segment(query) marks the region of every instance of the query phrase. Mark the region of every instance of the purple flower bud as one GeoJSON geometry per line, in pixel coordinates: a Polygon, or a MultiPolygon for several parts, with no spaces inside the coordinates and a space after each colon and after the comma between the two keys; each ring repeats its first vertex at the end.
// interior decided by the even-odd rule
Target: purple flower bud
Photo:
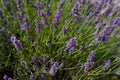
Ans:
{"type": "Polygon", "coordinates": [[[120,75],[120,70],[119,70],[115,72],[115,74],[120,75]]]}
{"type": "Polygon", "coordinates": [[[104,65],[102,69],[104,71],[108,70],[110,67],[110,62],[112,61],[108,60],[105,60],[103,63],[104,65]]]}
{"type": "Polygon", "coordinates": [[[32,66],[34,71],[37,71],[38,69],[39,68],[35,65],[32,66]]]}
{"type": "Polygon", "coordinates": [[[0,8],[0,19],[4,19],[4,16],[2,10],[0,8]]]}
{"type": "Polygon", "coordinates": [[[4,20],[3,23],[4,28],[7,24],[7,20],[4,20]]]}
{"type": "Polygon", "coordinates": [[[12,14],[14,14],[13,11],[10,11],[10,18],[13,19],[14,19],[14,15],[12,14]]]}
{"type": "Polygon", "coordinates": [[[35,64],[37,61],[38,60],[34,57],[33,56],[31,62],[35,64]]]}
{"type": "Polygon", "coordinates": [[[37,42],[33,42],[32,46],[37,46],[37,42]]]}
{"type": "Polygon", "coordinates": [[[40,78],[40,80],[45,80],[45,75],[43,73],[40,78]]]}
{"type": "Polygon", "coordinates": [[[3,78],[4,80],[8,80],[8,76],[5,74],[3,78]]]}
{"type": "Polygon", "coordinates": [[[47,46],[50,47],[50,43],[47,43],[47,46]]]}
{"type": "Polygon", "coordinates": [[[26,64],[24,63],[26,62],[22,61],[19,63],[23,66],[26,64]]]}
{"type": "Polygon", "coordinates": [[[47,57],[45,55],[43,58],[42,56],[41,62],[44,63],[47,61],[47,57]]]}
{"type": "Polygon", "coordinates": [[[34,78],[34,74],[32,72],[30,75],[30,79],[33,79],[34,78]]]}
{"type": "Polygon", "coordinates": [[[8,80],[12,80],[12,78],[8,78],[8,80]]]}

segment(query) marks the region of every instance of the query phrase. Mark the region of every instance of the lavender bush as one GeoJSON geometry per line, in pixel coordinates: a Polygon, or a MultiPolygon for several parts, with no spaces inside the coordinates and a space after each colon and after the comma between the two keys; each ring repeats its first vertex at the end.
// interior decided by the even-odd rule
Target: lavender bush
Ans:
{"type": "Polygon", "coordinates": [[[118,0],[60,0],[1,0],[0,5],[0,80],[119,80],[120,78],[120,40],[120,27],[120,1],[118,0]]]}

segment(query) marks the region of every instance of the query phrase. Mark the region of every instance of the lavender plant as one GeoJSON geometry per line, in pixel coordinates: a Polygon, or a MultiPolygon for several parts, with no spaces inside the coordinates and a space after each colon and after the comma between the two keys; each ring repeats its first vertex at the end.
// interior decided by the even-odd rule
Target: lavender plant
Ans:
{"type": "Polygon", "coordinates": [[[1,0],[0,5],[0,63],[0,80],[119,80],[120,76],[120,41],[120,37],[119,33],[120,29],[120,0],[113,1],[115,0],[1,0]]]}

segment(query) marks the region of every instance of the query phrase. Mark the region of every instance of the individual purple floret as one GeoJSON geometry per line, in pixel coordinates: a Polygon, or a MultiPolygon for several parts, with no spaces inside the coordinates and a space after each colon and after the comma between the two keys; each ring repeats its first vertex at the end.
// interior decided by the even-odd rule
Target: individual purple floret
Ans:
{"type": "Polygon", "coordinates": [[[120,75],[120,70],[119,70],[115,72],[115,74],[120,75]]]}
{"type": "Polygon", "coordinates": [[[30,80],[34,78],[34,74],[32,72],[30,75],[30,80]]]}
{"type": "Polygon", "coordinates": [[[49,72],[50,75],[54,76],[57,72],[58,63],[57,62],[53,62],[55,63],[51,66],[51,68],[49,72]]]}
{"type": "Polygon", "coordinates": [[[104,65],[102,69],[103,71],[107,71],[110,67],[110,62],[112,61],[108,60],[106,60],[103,62],[103,66],[104,65]]]}
{"type": "Polygon", "coordinates": [[[62,34],[64,38],[67,31],[67,28],[65,27],[62,28],[62,34]]]}
{"type": "Polygon", "coordinates": [[[0,9],[0,19],[4,19],[3,11],[0,9]]]}
{"type": "Polygon", "coordinates": [[[4,80],[8,80],[8,76],[5,74],[3,77],[4,80]]]}

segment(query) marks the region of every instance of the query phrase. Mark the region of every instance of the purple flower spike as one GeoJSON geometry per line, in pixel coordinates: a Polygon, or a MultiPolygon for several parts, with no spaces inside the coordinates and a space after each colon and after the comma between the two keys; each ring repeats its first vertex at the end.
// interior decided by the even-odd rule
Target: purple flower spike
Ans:
{"type": "Polygon", "coordinates": [[[23,26],[23,31],[26,32],[27,30],[28,28],[29,30],[30,26],[26,21],[23,26]]]}
{"type": "Polygon", "coordinates": [[[65,3],[65,0],[61,0],[63,1],[59,4],[58,9],[61,9],[65,3]]]}
{"type": "Polygon", "coordinates": [[[36,25],[35,23],[36,26],[35,31],[36,29],[36,34],[39,34],[40,33],[40,29],[41,25],[39,20],[36,20],[36,25]]]}
{"type": "Polygon", "coordinates": [[[41,2],[38,1],[36,4],[37,9],[40,10],[42,9],[42,5],[41,2]]]}
{"type": "Polygon", "coordinates": [[[108,60],[105,60],[103,63],[104,65],[102,69],[103,71],[107,71],[110,67],[110,62],[112,61],[108,60]]]}
{"type": "Polygon", "coordinates": [[[67,33],[67,28],[63,27],[62,30],[63,37],[65,37],[66,31],[67,33]]]}
{"type": "Polygon", "coordinates": [[[16,40],[16,36],[12,35],[10,38],[10,42],[12,42],[12,43],[16,40]]]}
{"type": "Polygon", "coordinates": [[[17,12],[18,17],[18,21],[20,21],[21,22],[23,18],[22,17],[22,13],[21,12],[17,12]]]}
{"type": "Polygon", "coordinates": [[[32,73],[31,72],[30,79],[33,79],[34,78],[34,74],[32,73]]]}
{"type": "Polygon", "coordinates": [[[95,56],[95,52],[93,51],[91,51],[88,56],[87,59],[87,61],[93,61],[93,59],[95,56]]]}
{"type": "Polygon", "coordinates": [[[40,80],[45,80],[45,75],[43,73],[40,78],[40,80]]]}
{"type": "Polygon", "coordinates": [[[2,10],[0,8],[0,19],[4,19],[4,16],[2,10]]]}
{"type": "Polygon", "coordinates": [[[17,0],[17,6],[18,10],[21,10],[22,8],[22,0],[17,0]]]}
{"type": "Polygon", "coordinates": [[[46,13],[42,10],[39,10],[39,15],[43,17],[46,17],[46,13]]]}
{"type": "Polygon", "coordinates": [[[8,80],[8,76],[5,74],[3,78],[4,80],[8,80]]]}
{"type": "Polygon", "coordinates": [[[48,21],[46,17],[43,17],[42,22],[43,26],[45,23],[46,25],[48,21]]]}
{"type": "Polygon", "coordinates": [[[66,47],[69,48],[70,48],[76,45],[76,38],[74,37],[72,38],[68,41],[66,43],[66,47]]]}
{"type": "Polygon", "coordinates": [[[56,13],[52,21],[52,26],[57,24],[59,21],[62,14],[62,12],[60,8],[56,13]]]}
{"type": "Polygon", "coordinates": [[[72,11],[71,15],[74,16],[79,15],[79,11],[80,11],[82,6],[80,2],[78,1],[76,1],[72,9],[72,11]]]}
{"type": "Polygon", "coordinates": [[[16,40],[15,43],[12,44],[14,44],[16,49],[21,53],[22,53],[22,45],[20,41],[21,40],[16,40]]]}
{"type": "Polygon", "coordinates": [[[49,70],[49,74],[53,76],[57,73],[57,68],[58,64],[59,63],[55,62],[54,63],[51,67],[50,72],[49,70]]]}

